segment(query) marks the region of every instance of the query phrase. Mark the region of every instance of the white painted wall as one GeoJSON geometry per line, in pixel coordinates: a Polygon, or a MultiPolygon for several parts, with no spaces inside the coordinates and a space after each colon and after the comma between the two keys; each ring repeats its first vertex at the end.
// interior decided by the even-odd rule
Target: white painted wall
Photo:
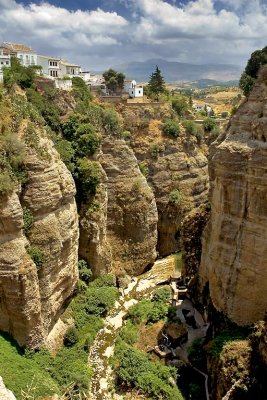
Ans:
{"type": "Polygon", "coordinates": [[[71,90],[72,86],[72,81],[71,79],[65,80],[55,79],[55,87],[62,90],[71,90]]]}
{"type": "Polygon", "coordinates": [[[138,98],[143,97],[143,87],[141,86],[135,86],[134,88],[130,88],[129,91],[129,96],[132,98],[138,98]]]}
{"type": "Polygon", "coordinates": [[[0,54],[0,72],[1,72],[3,67],[10,67],[11,64],[10,57],[11,56],[0,54]]]}
{"type": "Polygon", "coordinates": [[[37,54],[36,54],[29,52],[30,53],[24,52],[17,52],[17,57],[20,61],[23,66],[27,67],[31,65],[37,65],[37,54]]]}

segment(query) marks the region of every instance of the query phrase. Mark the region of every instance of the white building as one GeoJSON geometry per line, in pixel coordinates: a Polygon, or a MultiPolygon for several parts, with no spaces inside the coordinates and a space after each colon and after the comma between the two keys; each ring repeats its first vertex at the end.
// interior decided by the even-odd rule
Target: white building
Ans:
{"type": "Polygon", "coordinates": [[[3,49],[0,49],[0,82],[4,81],[3,80],[3,67],[10,67],[11,63],[10,59],[10,55],[4,55],[3,49]]]}
{"type": "Polygon", "coordinates": [[[81,70],[81,66],[76,64],[69,63],[68,61],[64,60],[60,60],[60,77],[62,78],[65,76],[69,76],[70,78],[77,77],[82,77],[80,76],[81,70]]]}
{"type": "Polygon", "coordinates": [[[0,52],[2,51],[3,56],[4,55],[9,55],[10,57],[14,57],[18,58],[23,66],[27,67],[33,65],[37,65],[37,55],[35,51],[31,48],[21,44],[17,44],[8,42],[3,42],[0,46],[0,52]]]}
{"type": "Polygon", "coordinates": [[[129,90],[129,97],[132,98],[138,98],[143,97],[143,86],[141,85],[137,85],[136,81],[134,79],[131,83],[129,90]]]}
{"type": "Polygon", "coordinates": [[[42,68],[42,74],[46,77],[52,78],[56,78],[61,77],[60,74],[60,58],[49,57],[40,55],[38,55],[37,58],[38,66],[39,64],[42,68]]]}

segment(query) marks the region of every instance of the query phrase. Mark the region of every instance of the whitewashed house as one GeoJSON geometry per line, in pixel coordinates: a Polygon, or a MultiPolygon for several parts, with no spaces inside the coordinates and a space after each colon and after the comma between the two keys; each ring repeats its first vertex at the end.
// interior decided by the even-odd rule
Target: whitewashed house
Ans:
{"type": "Polygon", "coordinates": [[[0,44],[0,52],[2,51],[3,56],[4,55],[8,55],[11,57],[15,57],[19,59],[22,65],[26,67],[34,65],[38,65],[37,62],[37,55],[35,51],[31,48],[21,44],[17,44],[8,42],[4,42],[0,44]]]}
{"type": "Polygon", "coordinates": [[[69,76],[70,78],[77,77],[82,77],[80,76],[81,70],[81,66],[76,64],[70,63],[68,61],[60,59],[60,77],[62,78],[65,76],[69,76]]]}
{"type": "Polygon", "coordinates": [[[3,53],[3,49],[0,49],[0,82],[4,81],[3,80],[3,67],[5,67],[9,68],[11,64],[10,55],[6,55],[3,53]]]}
{"type": "Polygon", "coordinates": [[[143,86],[141,85],[137,85],[136,81],[134,80],[133,80],[130,85],[129,91],[128,91],[130,99],[131,98],[139,98],[143,97],[143,86]]]}
{"type": "Polygon", "coordinates": [[[42,73],[45,77],[54,78],[59,78],[60,76],[60,58],[50,57],[45,56],[41,55],[38,55],[37,58],[38,66],[39,64],[42,68],[42,73]]]}

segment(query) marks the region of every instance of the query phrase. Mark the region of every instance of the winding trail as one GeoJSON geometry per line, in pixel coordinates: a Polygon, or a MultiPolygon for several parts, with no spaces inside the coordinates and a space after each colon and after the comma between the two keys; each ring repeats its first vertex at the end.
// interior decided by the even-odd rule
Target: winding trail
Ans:
{"type": "Polygon", "coordinates": [[[151,270],[139,277],[133,279],[125,290],[121,290],[121,295],[119,299],[104,321],[104,327],[99,331],[89,352],[88,363],[93,372],[89,393],[89,400],[100,400],[123,399],[120,395],[114,393],[114,377],[112,369],[109,362],[110,357],[113,355],[115,342],[118,334],[124,322],[123,318],[127,313],[128,308],[145,297],[148,297],[157,284],[167,281],[174,272],[176,259],[174,255],[169,257],[156,261],[151,270]]]}

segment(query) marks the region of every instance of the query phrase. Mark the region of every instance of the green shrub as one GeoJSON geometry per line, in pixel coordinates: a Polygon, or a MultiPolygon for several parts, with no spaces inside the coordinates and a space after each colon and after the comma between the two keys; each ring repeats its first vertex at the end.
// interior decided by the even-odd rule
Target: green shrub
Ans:
{"type": "Polygon", "coordinates": [[[134,324],[147,323],[153,323],[165,318],[168,312],[168,307],[167,303],[160,301],[153,301],[155,302],[145,299],[141,300],[141,301],[129,308],[128,312],[128,316],[134,324]]]}
{"type": "Polygon", "coordinates": [[[83,157],[93,155],[100,146],[101,140],[99,134],[95,133],[95,128],[90,124],[81,124],[76,131],[75,136],[76,137],[75,144],[76,155],[79,157],[83,157]]]}
{"type": "Polygon", "coordinates": [[[180,132],[180,128],[178,123],[173,120],[168,120],[163,124],[162,128],[165,135],[171,136],[175,138],[179,136],[180,132]]]}
{"type": "Polygon", "coordinates": [[[184,122],[183,120],[183,125],[187,134],[192,135],[196,134],[195,133],[196,127],[196,123],[190,120],[185,120],[184,122]]]}
{"type": "Polygon", "coordinates": [[[183,96],[175,96],[172,100],[171,102],[173,110],[179,115],[177,116],[183,117],[186,112],[187,110],[188,112],[189,106],[187,100],[187,98],[183,96]]]}
{"type": "Polygon", "coordinates": [[[74,150],[72,145],[73,144],[68,141],[61,138],[57,138],[55,141],[55,147],[58,152],[60,155],[61,159],[65,164],[70,171],[73,172],[75,167],[74,160],[74,150]]]}
{"type": "Polygon", "coordinates": [[[150,148],[150,152],[152,157],[156,159],[158,159],[161,149],[159,145],[155,144],[153,144],[150,148]]]}
{"type": "Polygon", "coordinates": [[[103,126],[106,132],[115,135],[120,133],[121,129],[119,120],[118,115],[116,111],[112,109],[107,109],[103,110],[103,116],[102,118],[103,122],[103,126]]]}
{"type": "Polygon", "coordinates": [[[27,207],[23,207],[23,220],[24,226],[23,228],[26,235],[30,230],[34,221],[34,218],[32,212],[27,207]]]}
{"type": "Polygon", "coordinates": [[[89,159],[81,158],[83,159],[78,159],[77,164],[75,175],[75,176],[78,181],[84,194],[86,195],[90,194],[94,194],[96,193],[97,185],[99,184],[100,178],[100,171],[99,164],[96,162],[88,160],[89,159]]]}
{"type": "Polygon", "coordinates": [[[169,196],[169,202],[174,205],[179,206],[181,205],[183,200],[183,196],[180,191],[180,190],[177,189],[177,190],[172,191],[169,196]]]}
{"type": "Polygon", "coordinates": [[[14,57],[11,57],[11,64],[10,68],[4,68],[3,71],[4,85],[5,87],[10,88],[15,84],[17,84],[23,89],[29,88],[33,86],[35,77],[36,75],[36,70],[37,69],[32,66],[26,67],[22,66],[18,58],[14,57]]]}
{"type": "Polygon", "coordinates": [[[123,131],[121,135],[124,140],[126,141],[131,139],[132,135],[130,131],[126,130],[124,131],[123,131]]]}
{"type": "Polygon", "coordinates": [[[83,79],[79,77],[75,77],[73,78],[72,79],[72,92],[76,100],[84,102],[87,102],[92,100],[92,96],[88,87],[83,79]]]}
{"type": "Polygon", "coordinates": [[[170,301],[172,297],[172,292],[170,287],[169,286],[165,286],[155,290],[153,293],[152,301],[155,302],[161,302],[166,303],[170,301]]]}
{"type": "Polygon", "coordinates": [[[71,347],[78,342],[79,338],[77,329],[74,327],[69,327],[64,336],[64,340],[63,342],[65,347],[71,347]]]}
{"type": "Polygon", "coordinates": [[[84,308],[88,314],[93,314],[99,316],[105,316],[109,310],[113,307],[117,298],[118,292],[115,287],[89,287],[85,295],[84,302],[84,308]]]}
{"type": "Polygon", "coordinates": [[[38,270],[40,270],[42,268],[44,261],[44,255],[42,251],[36,246],[30,246],[27,250],[27,252],[35,264],[37,269],[38,270]]]}
{"type": "Polygon", "coordinates": [[[80,261],[79,259],[78,265],[79,275],[80,279],[88,285],[92,277],[92,272],[88,265],[86,261],[81,259],[80,261]]]}
{"type": "Polygon", "coordinates": [[[177,387],[171,387],[169,380],[171,378],[176,379],[176,372],[174,368],[168,367],[161,364],[151,362],[146,355],[132,348],[117,344],[115,350],[115,357],[117,358],[118,364],[116,372],[120,381],[130,387],[134,386],[145,394],[150,396],[154,399],[179,400],[183,399],[177,387]]]}
{"type": "Polygon", "coordinates": [[[68,120],[67,120],[61,125],[64,138],[71,142],[75,140],[76,132],[80,124],[80,116],[77,114],[74,113],[69,116],[68,120]]]}
{"type": "Polygon", "coordinates": [[[7,334],[2,333],[0,336],[0,357],[1,361],[0,366],[0,373],[8,389],[12,390],[18,400],[22,400],[22,391],[27,391],[27,387],[33,382],[36,389],[34,394],[36,399],[39,398],[59,393],[59,388],[56,382],[52,378],[47,368],[40,367],[38,363],[33,359],[29,359],[23,356],[23,352],[12,339],[9,338],[7,334]]]}
{"type": "Polygon", "coordinates": [[[7,171],[2,171],[4,172],[0,172],[0,195],[7,195],[11,193],[13,191],[15,187],[15,183],[13,179],[12,179],[10,175],[7,171]]]}
{"type": "Polygon", "coordinates": [[[147,178],[149,174],[149,170],[148,165],[146,161],[143,161],[138,164],[140,170],[143,175],[147,178]]]}
{"type": "Polygon", "coordinates": [[[221,118],[227,118],[229,113],[227,112],[222,112],[221,114],[221,118]]]}
{"type": "Polygon", "coordinates": [[[105,274],[100,276],[93,281],[90,286],[93,287],[115,287],[116,281],[114,274],[110,273],[109,274],[105,274]]]}
{"type": "Polygon", "coordinates": [[[206,132],[211,132],[217,125],[215,119],[211,118],[207,117],[209,118],[205,118],[203,122],[203,127],[206,132]]]}
{"type": "Polygon", "coordinates": [[[137,341],[138,335],[138,327],[135,325],[129,320],[128,320],[125,325],[121,330],[120,333],[120,337],[123,338],[121,339],[127,343],[127,344],[132,345],[137,341]]]}

